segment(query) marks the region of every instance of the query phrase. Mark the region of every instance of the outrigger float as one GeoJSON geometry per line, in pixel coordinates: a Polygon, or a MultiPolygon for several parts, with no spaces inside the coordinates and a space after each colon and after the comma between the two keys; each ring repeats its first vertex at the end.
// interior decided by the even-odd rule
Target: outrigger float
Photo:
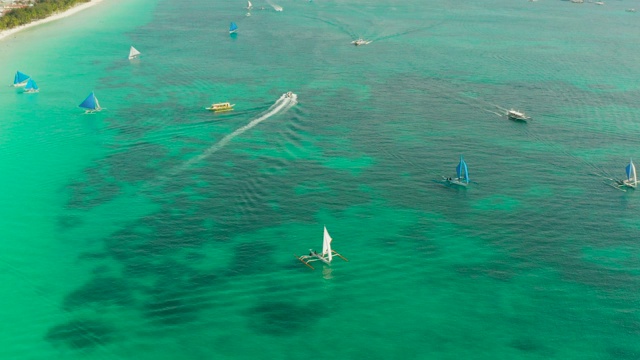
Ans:
{"type": "Polygon", "coordinates": [[[325,225],[324,229],[323,242],[323,249],[321,254],[311,249],[309,255],[299,256],[295,255],[297,259],[310,268],[313,269],[315,268],[309,262],[317,261],[321,261],[328,265],[330,265],[334,255],[348,262],[349,260],[334,250],[331,249],[331,243],[332,239],[329,234],[325,225]]]}

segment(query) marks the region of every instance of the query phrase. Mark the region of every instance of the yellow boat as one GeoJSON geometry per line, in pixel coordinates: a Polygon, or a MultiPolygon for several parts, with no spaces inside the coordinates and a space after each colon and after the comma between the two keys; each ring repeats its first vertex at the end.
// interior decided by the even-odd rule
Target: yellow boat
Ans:
{"type": "Polygon", "coordinates": [[[215,103],[211,105],[212,106],[205,109],[210,110],[216,112],[229,111],[233,110],[233,106],[236,104],[231,104],[228,102],[224,102],[226,103],[215,103]]]}

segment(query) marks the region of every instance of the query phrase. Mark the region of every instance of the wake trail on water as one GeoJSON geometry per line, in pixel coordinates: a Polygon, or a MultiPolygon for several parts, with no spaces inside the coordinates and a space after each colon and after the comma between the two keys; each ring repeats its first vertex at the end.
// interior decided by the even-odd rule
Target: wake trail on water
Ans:
{"type": "Polygon", "coordinates": [[[274,10],[279,11],[283,11],[283,8],[280,6],[271,2],[272,1],[267,0],[267,2],[274,10]]]}
{"type": "Polygon", "coordinates": [[[247,124],[237,129],[233,132],[225,136],[220,140],[208,148],[198,156],[188,160],[182,164],[171,170],[169,174],[161,178],[160,181],[166,180],[170,177],[174,176],[189,168],[191,166],[207,158],[226,146],[231,140],[247,131],[273,116],[287,111],[292,107],[297,104],[297,95],[292,93],[290,95],[284,94],[262,115],[252,120],[247,124]]]}

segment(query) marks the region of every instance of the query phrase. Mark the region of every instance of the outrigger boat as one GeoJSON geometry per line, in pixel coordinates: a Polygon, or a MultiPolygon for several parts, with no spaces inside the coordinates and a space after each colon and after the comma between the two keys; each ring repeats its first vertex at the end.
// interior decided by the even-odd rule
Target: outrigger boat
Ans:
{"type": "Polygon", "coordinates": [[[131,45],[128,59],[130,60],[138,58],[139,55],[141,54],[140,51],[139,51],[132,46],[131,45]]]}
{"type": "Polygon", "coordinates": [[[625,167],[625,171],[627,175],[627,179],[620,180],[616,180],[616,185],[614,186],[620,189],[629,188],[636,189],[638,184],[635,166],[631,159],[630,160],[629,164],[625,167]]]}
{"type": "Polygon", "coordinates": [[[24,93],[35,93],[39,92],[39,88],[34,80],[30,78],[27,82],[24,89],[24,93]]]}
{"type": "Polygon", "coordinates": [[[231,104],[228,102],[224,102],[226,103],[215,103],[211,105],[212,106],[205,109],[216,112],[229,111],[233,110],[233,106],[235,106],[235,104],[231,104]]]}
{"type": "Polygon", "coordinates": [[[323,242],[323,249],[321,254],[311,249],[309,255],[299,256],[295,255],[297,259],[312,269],[315,269],[309,262],[317,261],[321,261],[328,265],[330,265],[334,255],[339,257],[345,261],[349,261],[336,251],[331,249],[331,243],[332,239],[329,234],[325,225],[324,229],[323,242]]]}
{"type": "Polygon", "coordinates": [[[443,178],[447,184],[453,185],[457,185],[467,187],[469,183],[468,167],[461,154],[460,161],[456,168],[456,173],[457,177],[453,178],[449,177],[449,178],[443,176],[443,178]]]}
{"type": "Polygon", "coordinates": [[[14,77],[13,87],[21,87],[25,86],[30,78],[30,76],[26,74],[19,71],[17,71],[14,77]]]}
{"type": "Polygon", "coordinates": [[[512,120],[522,121],[526,121],[532,119],[523,112],[517,111],[513,109],[507,111],[507,117],[512,120]]]}
{"type": "Polygon", "coordinates": [[[84,109],[86,114],[90,113],[94,113],[102,110],[103,109],[100,105],[93,91],[88,95],[88,97],[78,106],[84,109]]]}

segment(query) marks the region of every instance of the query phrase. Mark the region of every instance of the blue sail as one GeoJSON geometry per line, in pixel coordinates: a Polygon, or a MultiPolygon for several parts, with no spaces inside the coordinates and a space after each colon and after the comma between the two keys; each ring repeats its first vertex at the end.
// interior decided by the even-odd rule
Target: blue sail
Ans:
{"type": "Polygon", "coordinates": [[[462,180],[464,179],[467,183],[469,182],[468,169],[466,162],[463,160],[463,156],[461,154],[460,159],[460,161],[456,168],[456,171],[458,179],[462,180]]]}
{"type": "Polygon", "coordinates": [[[238,28],[235,22],[231,22],[229,30],[230,34],[231,33],[235,32],[238,28]]]}
{"type": "Polygon", "coordinates": [[[89,110],[95,110],[99,109],[99,105],[97,99],[94,94],[94,92],[91,92],[87,98],[78,106],[89,110]]]}
{"type": "Polygon", "coordinates": [[[24,82],[30,78],[30,76],[19,71],[17,71],[14,78],[14,85],[16,85],[24,82]]]}
{"type": "Polygon", "coordinates": [[[625,168],[628,180],[633,180],[633,177],[635,177],[635,167],[633,164],[631,158],[629,163],[625,168]]]}
{"type": "Polygon", "coordinates": [[[30,78],[27,83],[25,87],[25,91],[29,91],[34,92],[38,90],[39,89],[36,83],[33,79],[30,78]]]}

